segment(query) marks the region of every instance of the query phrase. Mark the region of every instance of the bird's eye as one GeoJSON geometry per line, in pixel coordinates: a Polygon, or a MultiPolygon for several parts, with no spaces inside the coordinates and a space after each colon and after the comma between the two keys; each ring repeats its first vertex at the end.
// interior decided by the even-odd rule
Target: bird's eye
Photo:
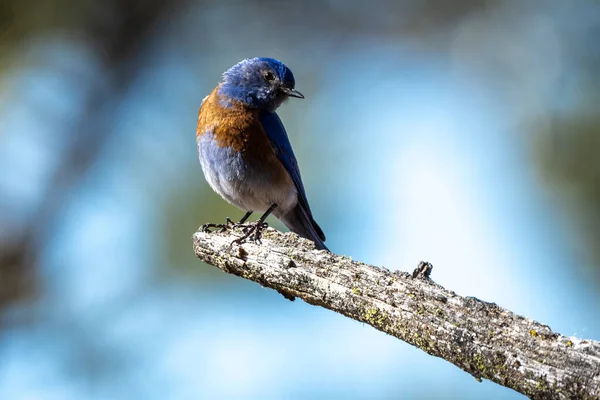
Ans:
{"type": "Polygon", "coordinates": [[[273,81],[275,78],[274,74],[272,72],[268,71],[264,73],[264,76],[267,81],[273,81]]]}

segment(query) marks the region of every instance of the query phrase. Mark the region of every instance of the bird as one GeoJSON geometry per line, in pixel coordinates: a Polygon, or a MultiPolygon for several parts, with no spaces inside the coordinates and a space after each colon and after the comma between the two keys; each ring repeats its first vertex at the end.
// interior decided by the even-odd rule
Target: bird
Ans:
{"type": "MultiPolygon", "coordinates": [[[[237,224],[245,227],[245,235],[234,242],[240,243],[250,236],[258,243],[262,229],[266,226],[265,220],[271,213],[293,232],[314,242],[317,249],[328,250],[325,244],[326,237],[314,218],[307,198],[297,161],[284,126],[276,111],[279,106],[290,98],[304,99],[304,95],[295,89],[295,79],[291,70],[279,60],[265,57],[244,59],[223,72],[222,80],[210,94],[203,99],[198,114],[196,137],[199,159],[205,179],[213,190],[228,202],[246,213],[237,224]],[[263,213],[256,223],[243,225],[254,212],[263,213]]],[[[225,228],[229,225],[236,225],[228,217],[226,225],[218,225],[225,228]]]]}

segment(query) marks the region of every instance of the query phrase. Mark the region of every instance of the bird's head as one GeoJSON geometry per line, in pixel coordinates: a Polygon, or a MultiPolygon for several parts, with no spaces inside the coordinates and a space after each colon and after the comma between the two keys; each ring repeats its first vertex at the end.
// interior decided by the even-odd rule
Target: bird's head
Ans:
{"type": "Polygon", "coordinates": [[[242,61],[233,66],[223,74],[223,80],[218,93],[239,101],[252,108],[263,109],[269,111],[275,111],[288,97],[305,98],[302,94],[295,89],[295,79],[290,69],[279,61],[271,58],[250,58],[242,61]]]}

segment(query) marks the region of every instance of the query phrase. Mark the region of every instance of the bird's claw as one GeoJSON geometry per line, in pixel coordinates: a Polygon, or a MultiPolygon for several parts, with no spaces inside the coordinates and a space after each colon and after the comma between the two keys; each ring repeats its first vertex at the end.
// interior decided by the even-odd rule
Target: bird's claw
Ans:
{"type": "Polygon", "coordinates": [[[210,233],[212,232],[211,229],[219,227],[219,224],[207,223],[206,224],[202,224],[200,227],[200,230],[204,233],[210,233]]]}
{"type": "Polygon", "coordinates": [[[219,229],[219,233],[223,233],[229,230],[230,229],[234,228],[237,224],[232,220],[228,217],[226,217],[226,223],[222,225],[220,231],[219,229]]]}
{"type": "Polygon", "coordinates": [[[201,225],[200,230],[205,233],[210,233],[215,231],[210,230],[213,229],[218,230],[218,233],[223,233],[237,226],[238,224],[236,223],[228,217],[226,219],[226,223],[224,224],[219,224],[209,223],[201,225]]]}
{"type": "Polygon", "coordinates": [[[255,243],[260,244],[260,240],[262,236],[262,232],[268,227],[268,223],[259,221],[251,224],[239,225],[236,227],[242,227],[243,236],[233,241],[232,244],[242,244],[248,239],[255,242],[255,243]]]}
{"type": "Polygon", "coordinates": [[[258,221],[255,223],[236,223],[228,217],[226,219],[226,223],[222,224],[208,223],[200,226],[200,230],[205,233],[210,233],[214,232],[223,233],[230,230],[237,229],[241,229],[243,236],[240,237],[232,242],[232,244],[243,244],[246,240],[250,240],[256,243],[260,243],[263,231],[268,227],[268,223],[258,221]]]}

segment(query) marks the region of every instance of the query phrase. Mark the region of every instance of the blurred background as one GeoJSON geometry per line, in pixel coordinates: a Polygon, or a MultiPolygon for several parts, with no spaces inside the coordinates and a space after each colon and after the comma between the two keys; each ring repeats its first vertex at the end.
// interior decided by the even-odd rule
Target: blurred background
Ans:
{"type": "Polygon", "coordinates": [[[592,0],[507,2],[486,0],[430,1],[276,1],[128,0],[0,0],[0,399],[482,399],[518,399],[520,394],[488,382],[479,383],[459,369],[365,325],[299,301],[289,302],[273,291],[220,272],[194,259],[190,237],[200,224],[243,215],[212,192],[202,176],[195,145],[195,123],[200,102],[216,85],[223,71],[245,57],[268,56],[283,60],[295,73],[298,88],[307,100],[291,100],[279,109],[298,157],[313,212],[327,235],[330,250],[373,264],[411,272],[421,259],[434,263],[433,280],[460,294],[478,297],[547,324],[562,334],[600,340],[600,27],[600,2],[592,0]]]}

